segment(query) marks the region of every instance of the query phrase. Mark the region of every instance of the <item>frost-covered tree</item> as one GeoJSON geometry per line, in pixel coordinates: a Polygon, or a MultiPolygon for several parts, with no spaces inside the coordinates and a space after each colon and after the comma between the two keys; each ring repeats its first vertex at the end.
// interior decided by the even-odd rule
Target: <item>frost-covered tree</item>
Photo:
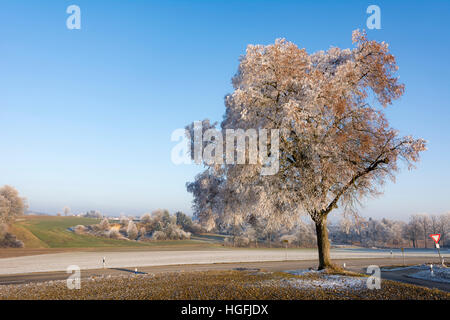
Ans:
{"type": "Polygon", "coordinates": [[[297,242],[299,246],[310,247],[316,246],[317,243],[315,235],[315,231],[314,224],[310,223],[306,223],[301,219],[300,218],[294,230],[295,230],[294,236],[295,234],[296,238],[296,242],[297,242]]]}
{"type": "Polygon", "coordinates": [[[130,220],[127,227],[127,234],[129,239],[131,240],[135,240],[137,238],[138,234],[138,230],[135,223],[131,220],[130,220]]]}
{"type": "Polygon", "coordinates": [[[152,219],[150,214],[148,213],[146,213],[142,215],[140,221],[142,222],[140,223],[146,224],[150,223],[152,219]]]}
{"type": "Polygon", "coordinates": [[[193,231],[193,223],[191,218],[182,212],[180,211],[179,211],[175,213],[176,219],[176,224],[180,226],[183,230],[191,232],[193,231]]]}
{"type": "Polygon", "coordinates": [[[408,239],[412,241],[413,245],[414,248],[418,247],[418,241],[420,237],[421,233],[422,235],[421,228],[420,215],[415,214],[411,216],[405,230],[406,235],[408,239]]]}
{"type": "Polygon", "coordinates": [[[196,229],[189,217],[180,212],[172,215],[166,210],[158,209],[149,214],[145,214],[141,217],[140,224],[141,235],[147,235],[154,240],[174,240],[189,239],[191,235],[190,230],[196,229]]]}
{"type": "Polygon", "coordinates": [[[119,220],[120,225],[123,227],[127,227],[130,220],[128,217],[123,214],[121,214],[119,220]]]}
{"type": "Polygon", "coordinates": [[[224,183],[224,179],[212,169],[208,169],[195,177],[195,182],[186,183],[187,191],[193,193],[193,206],[194,216],[205,230],[209,232],[216,228],[219,222],[220,216],[219,212],[221,212],[223,208],[223,194],[221,191],[221,187],[224,183]]]}
{"type": "Polygon", "coordinates": [[[70,207],[66,206],[63,208],[63,212],[65,216],[66,216],[70,215],[71,211],[70,207]]]}
{"type": "Polygon", "coordinates": [[[258,248],[258,236],[257,232],[255,228],[251,226],[248,226],[245,228],[244,235],[247,239],[248,238],[250,243],[254,243],[256,248],[257,246],[258,248]]]}
{"type": "Polygon", "coordinates": [[[27,207],[25,198],[20,197],[18,191],[14,187],[7,185],[0,188],[0,223],[9,223],[13,221],[17,217],[23,215],[27,207]]]}
{"type": "Polygon", "coordinates": [[[145,237],[147,233],[145,227],[141,227],[139,230],[139,236],[140,238],[144,238],[145,237]]]}
{"type": "Polygon", "coordinates": [[[0,247],[23,247],[23,241],[17,240],[15,236],[8,231],[9,229],[8,225],[12,223],[16,218],[24,214],[25,210],[27,207],[25,198],[20,197],[18,191],[14,187],[7,185],[0,188],[0,247]]]}
{"type": "Polygon", "coordinates": [[[427,248],[427,242],[429,235],[431,221],[429,215],[426,213],[422,213],[424,214],[418,214],[416,218],[420,226],[424,242],[424,248],[427,248]]]}
{"type": "Polygon", "coordinates": [[[441,234],[441,242],[443,246],[450,246],[450,212],[442,213],[439,217],[438,223],[437,232],[441,234]]]}
{"type": "Polygon", "coordinates": [[[99,227],[99,229],[103,231],[108,231],[110,229],[110,225],[108,220],[109,219],[105,218],[100,222],[99,227]]]}
{"type": "MultiPolygon", "coordinates": [[[[353,36],[354,48],[344,50],[334,47],[325,52],[310,54],[282,38],[271,45],[249,45],[245,55],[241,58],[238,71],[233,80],[234,92],[225,98],[226,112],[220,129],[225,133],[227,129],[279,129],[279,171],[272,175],[261,175],[261,171],[267,164],[264,157],[258,157],[256,164],[228,164],[212,166],[225,181],[226,187],[220,190],[231,190],[228,195],[220,197],[225,208],[232,206],[239,209],[229,209],[234,214],[257,214],[273,224],[292,225],[298,220],[299,214],[308,214],[315,223],[319,256],[319,270],[331,266],[327,224],[327,216],[338,206],[347,212],[356,212],[358,202],[362,198],[379,194],[380,186],[389,178],[393,180],[400,160],[404,160],[410,169],[419,159],[419,153],[425,149],[425,141],[407,136],[402,138],[389,124],[382,110],[403,94],[404,86],[397,81],[395,57],[389,52],[387,43],[368,40],[365,33],[354,31],[353,36]]],[[[212,216],[215,210],[209,207],[208,198],[212,194],[201,194],[199,200],[194,194],[194,203],[202,208],[198,210],[212,216]]]]}
{"type": "Polygon", "coordinates": [[[101,212],[95,210],[91,210],[87,212],[86,212],[83,216],[87,218],[103,219],[101,218],[103,217],[101,213],[101,212]]]}
{"type": "Polygon", "coordinates": [[[432,233],[436,233],[441,234],[440,243],[442,246],[446,245],[447,239],[447,234],[450,233],[450,212],[446,212],[448,213],[439,214],[441,215],[434,214],[430,216],[430,232],[432,233]]]}

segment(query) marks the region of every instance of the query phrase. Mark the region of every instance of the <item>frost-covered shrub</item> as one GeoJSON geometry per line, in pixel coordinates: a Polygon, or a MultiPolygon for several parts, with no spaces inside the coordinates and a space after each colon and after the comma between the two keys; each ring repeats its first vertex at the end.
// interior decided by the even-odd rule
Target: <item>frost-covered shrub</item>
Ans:
{"type": "Polygon", "coordinates": [[[86,234],[86,233],[88,230],[88,228],[83,225],[78,225],[73,228],[74,233],[79,234],[86,234]]]}
{"type": "Polygon", "coordinates": [[[108,230],[108,237],[114,239],[120,239],[125,240],[126,238],[115,228],[108,230]]]}
{"type": "Polygon", "coordinates": [[[188,239],[189,239],[191,234],[182,230],[180,226],[174,224],[170,224],[161,232],[164,232],[166,236],[167,239],[175,240],[188,239]]]}
{"type": "Polygon", "coordinates": [[[183,228],[183,225],[191,227],[192,223],[189,224],[190,218],[179,212],[175,215],[170,215],[167,210],[157,210],[149,214],[145,214],[141,217],[140,224],[141,227],[140,232],[140,237],[145,237],[146,234],[151,234],[151,240],[175,240],[190,239],[191,233],[187,230],[183,228]],[[141,230],[145,228],[145,232],[141,230]]]}
{"type": "Polygon", "coordinates": [[[110,225],[108,220],[109,219],[105,218],[100,222],[99,226],[98,224],[100,230],[105,231],[109,230],[110,229],[110,225]]]}
{"type": "Polygon", "coordinates": [[[138,230],[135,223],[133,221],[129,221],[127,228],[127,234],[129,239],[131,240],[135,240],[137,238],[138,234],[138,230]]]}
{"type": "Polygon", "coordinates": [[[145,227],[141,227],[139,230],[139,238],[145,238],[147,233],[145,227]]]}
{"type": "Polygon", "coordinates": [[[152,240],[166,240],[167,238],[165,233],[161,231],[155,231],[152,235],[152,240]]]}
{"type": "Polygon", "coordinates": [[[148,213],[144,214],[141,218],[141,223],[144,224],[149,224],[151,222],[152,218],[150,214],[148,213]]]}
{"type": "Polygon", "coordinates": [[[119,222],[122,227],[127,227],[130,220],[128,217],[122,216],[121,216],[119,222]]]}

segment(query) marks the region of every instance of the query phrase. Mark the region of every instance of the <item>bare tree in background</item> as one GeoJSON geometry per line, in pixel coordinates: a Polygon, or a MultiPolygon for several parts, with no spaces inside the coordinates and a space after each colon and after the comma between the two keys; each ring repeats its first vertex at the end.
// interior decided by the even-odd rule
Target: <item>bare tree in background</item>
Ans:
{"type": "Polygon", "coordinates": [[[419,239],[421,234],[422,234],[421,229],[421,219],[419,215],[414,215],[412,216],[411,216],[409,224],[410,227],[409,228],[411,236],[414,238],[416,246],[414,247],[419,247],[418,242],[419,239]]]}
{"type": "Polygon", "coordinates": [[[63,208],[64,217],[65,216],[66,216],[70,215],[71,211],[70,207],[66,206],[63,208]]]}
{"type": "Polygon", "coordinates": [[[429,220],[428,220],[430,228],[429,232],[432,233],[437,234],[441,234],[441,236],[440,241],[441,245],[446,245],[447,237],[447,236],[450,232],[450,212],[448,212],[438,215],[434,214],[430,216],[429,220]]]}
{"type": "Polygon", "coordinates": [[[441,243],[444,245],[449,246],[450,244],[448,242],[450,235],[450,212],[445,212],[447,213],[441,214],[439,220],[438,231],[441,235],[441,243]]]}
{"type": "Polygon", "coordinates": [[[429,215],[425,213],[426,214],[420,214],[418,215],[418,219],[421,229],[424,241],[424,248],[427,248],[427,241],[429,236],[430,228],[431,221],[429,215]]]}

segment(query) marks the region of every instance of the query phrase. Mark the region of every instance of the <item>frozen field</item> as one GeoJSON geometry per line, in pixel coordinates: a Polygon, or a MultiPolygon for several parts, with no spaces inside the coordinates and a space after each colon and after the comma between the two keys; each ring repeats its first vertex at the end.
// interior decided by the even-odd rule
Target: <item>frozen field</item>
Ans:
{"type": "MultiPolygon", "coordinates": [[[[149,266],[222,263],[233,262],[255,262],[276,261],[291,260],[314,260],[318,258],[316,250],[307,249],[289,250],[286,257],[286,251],[282,249],[231,249],[229,250],[194,251],[159,251],[109,252],[73,252],[17,257],[0,259],[0,275],[12,274],[55,271],[65,271],[69,265],[76,265],[83,269],[95,269],[102,268],[102,258],[106,257],[106,267],[111,268],[129,268],[149,266]]],[[[384,258],[390,258],[390,250],[356,249],[333,249],[331,253],[332,259],[384,258]]],[[[406,257],[436,257],[436,253],[431,250],[412,250],[405,253],[406,257]]],[[[450,258],[450,253],[446,250],[443,254],[447,262],[450,258]]],[[[394,258],[400,258],[401,254],[395,251],[394,258]]]]}

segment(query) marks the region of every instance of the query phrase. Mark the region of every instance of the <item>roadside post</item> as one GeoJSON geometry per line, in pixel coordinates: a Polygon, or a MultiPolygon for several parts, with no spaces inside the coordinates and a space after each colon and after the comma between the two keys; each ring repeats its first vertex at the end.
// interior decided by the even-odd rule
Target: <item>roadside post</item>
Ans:
{"type": "Polygon", "coordinates": [[[401,250],[403,259],[403,266],[407,265],[405,263],[404,249],[402,246],[401,250]]]}
{"type": "Polygon", "coordinates": [[[287,248],[288,244],[289,241],[285,239],[286,240],[283,240],[284,245],[285,243],[285,259],[287,262],[287,250],[288,252],[287,248]]]}
{"type": "Polygon", "coordinates": [[[445,268],[444,260],[441,255],[440,252],[439,239],[440,241],[441,234],[430,234],[429,236],[434,240],[437,251],[438,251],[439,259],[443,267],[444,266],[445,268]]]}

